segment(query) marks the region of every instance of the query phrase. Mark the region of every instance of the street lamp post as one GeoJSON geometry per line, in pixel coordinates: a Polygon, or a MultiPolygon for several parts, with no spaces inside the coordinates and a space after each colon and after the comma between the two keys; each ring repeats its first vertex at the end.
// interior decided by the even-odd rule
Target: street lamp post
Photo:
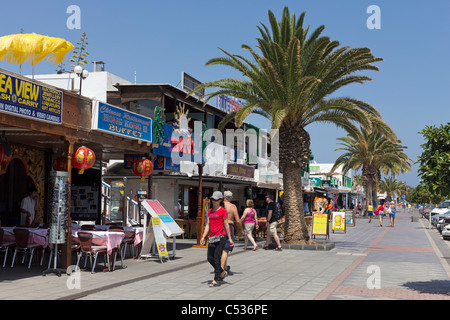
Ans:
{"type": "Polygon", "coordinates": [[[82,66],[77,65],[74,69],[74,71],[80,78],[80,86],[79,93],[77,94],[81,95],[82,81],[88,77],[89,76],[89,72],[81,67],[82,66]]]}

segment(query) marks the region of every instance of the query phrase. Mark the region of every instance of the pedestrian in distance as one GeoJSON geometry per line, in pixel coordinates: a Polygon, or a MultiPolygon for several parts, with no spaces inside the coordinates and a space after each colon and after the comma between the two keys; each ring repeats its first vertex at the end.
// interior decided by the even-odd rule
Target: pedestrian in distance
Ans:
{"type": "Polygon", "coordinates": [[[382,227],[383,220],[384,214],[384,207],[382,202],[380,200],[380,203],[376,210],[375,209],[375,214],[378,215],[380,223],[380,227],[382,227]]]}
{"type": "Polygon", "coordinates": [[[222,268],[227,272],[227,276],[230,270],[230,266],[226,263],[229,255],[233,250],[233,246],[230,244],[230,240],[234,241],[235,233],[235,222],[238,226],[238,229],[242,229],[242,225],[239,217],[237,207],[232,202],[233,196],[231,191],[224,191],[224,207],[227,212],[228,217],[226,221],[229,226],[231,238],[227,240],[224,246],[221,259],[222,268]]]}
{"type": "Polygon", "coordinates": [[[267,237],[266,238],[266,242],[263,249],[267,250],[268,249],[271,242],[271,238],[273,237],[277,245],[277,248],[273,250],[275,251],[282,251],[282,249],[279,237],[278,238],[276,227],[277,229],[278,222],[275,216],[275,212],[277,209],[275,202],[273,200],[273,196],[271,195],[266,195],[265,199],[268,204],[267,211],[266,233],[267,237]]]}
{"type": "Polygon", "coordinates": [[[247,248],[248,241],[250,241],[253,245],[253,251],[257,250],[259,248],[258,247],[252,235],[254,228],[258,229],[259,228],[257,218],[257,214],[255,209],[254,208],[254,204],[253,200],[248,199],[246,203],[247,207],[244,211],[244,212],[240,220],[244,227],[243,229],[244,239],[244,250],[248,249],[247,248]]]}
{"type": "Polygon", "coordinates": [[[390,217],[391,227],[394,227],[394,223],[395,219],[396,209],[394,201],[391,201],[390,206],[390,211],[389,215],[390,217]]]}
{"type": "Polygon", "coordinates": [[[371,223],[373,215],[373,205],[369,204],[368,207],[368,213],[369,223],[371,223]]]}
{"type": "Polygon", "coordinates": [[[220,204],[224,195],[219,191],[215,191],[211,197],[212,207],[208,210],[207,221],[200,243],[201,245],[205,245],[206,236],[208,236],[207,260],[214,267],[214,280],[210,283],[210,287],[217,287],[226,275],[226,273],[221,266],[221,258],[223,249],[226,242],[226,236],[230,241],[230,246],[233,247],[234,243],[232,239],[227,221],[228,213],[220,204]]]}
{"type": "Polygon", "coordinates": [[[360,202],[358,202],[357,209],[357,214],[360,215],[362,210],[362,206],[360,202]]]}

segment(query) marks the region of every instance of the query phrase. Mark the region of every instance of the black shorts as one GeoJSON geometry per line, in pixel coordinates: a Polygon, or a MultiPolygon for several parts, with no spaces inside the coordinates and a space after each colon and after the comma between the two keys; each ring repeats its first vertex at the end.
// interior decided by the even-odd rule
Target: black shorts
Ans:
{"type": "MultiPolygon", "coordinates": [[[[232,252],[234,246],[232,247],[230,247],[230,243],[229,239],[227,239],[223,249],[228,250],[230,251],[228,252],[232,252]]],[[[233,241],[234,241],[234,226],[233,224],[229,224],[230,234],[233,241]]]]}

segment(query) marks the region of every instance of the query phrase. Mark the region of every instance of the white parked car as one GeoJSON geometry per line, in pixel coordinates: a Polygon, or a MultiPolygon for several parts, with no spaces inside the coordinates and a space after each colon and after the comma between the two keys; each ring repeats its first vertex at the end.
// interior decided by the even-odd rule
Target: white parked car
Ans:
{"type": "Polygon", "coordinates": [[[450,224],[448,224],[444,226],[442,230],[442,235],[444,240],[449,239],[450,237],[450,224]]]}
{"type": "Polygon", "coordinates": [[[445,200],[442,204],[433,209],[432,208],[431,215],[434,216],[432,215],[437,215],[442,214],[450,210],[450,200],[445,200]]]}

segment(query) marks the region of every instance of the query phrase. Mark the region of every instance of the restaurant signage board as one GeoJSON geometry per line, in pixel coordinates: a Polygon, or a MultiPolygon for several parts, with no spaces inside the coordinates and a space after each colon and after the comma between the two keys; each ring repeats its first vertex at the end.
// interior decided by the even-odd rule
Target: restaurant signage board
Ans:
{"type": "Polygon", "coordinates": [[[163,206],[159,202],[158,200],[144,200],[142,203],[143,206],[151,216],[153,218],[160,218],[161,222],[161,227],[165,234],[169,237],[175,236],[183,234],[183,231],[174,220],[163,206]]]}
{"type": "Polygon", "coordinates": [[[344,231],[345,234],[346,232],[346,227],[345,212],[339,211],[336,211],[332,212],[332,230],[334,234],[334,231],[344,231]]]}
{"type": "Polygon", "coordinates": [[[11,76],[0,72],[0,112],[4,112],[36,120],[48,122],[55,124],[62,124],[63,93],[62,91],[57,90],[28,81],[11,76]]]}
{"type": "Polygon", "coordinates": [[[314,238],[317,235],[325,236],[329,238],[328,218],[327,214],[318,213],[314,213],[313,215],[312,224],[312,229],[311,233],[314,238]]]}
{"type": "Polygon", "coordinates": [[[140,140],[151,143],[152,141],[152,119],[129,111],[125,109],[114,106],[98,101],[93,101],[92,124],[92,129],[97,130],[127,138],[132,139],[140,140]]]}

